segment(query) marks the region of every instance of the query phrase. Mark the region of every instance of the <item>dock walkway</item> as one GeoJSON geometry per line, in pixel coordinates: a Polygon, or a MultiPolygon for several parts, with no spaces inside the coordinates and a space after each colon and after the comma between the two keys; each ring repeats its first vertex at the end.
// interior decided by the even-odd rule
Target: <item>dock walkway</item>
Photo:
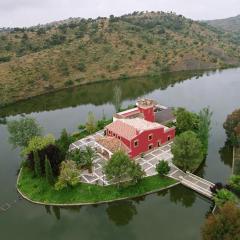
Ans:
{"type": "Polygon", "coordinates": [[[174,167],[175,170],[171,172],[167,175],[170,177],[181,182],[183,185],[205,196],[205,197],[212,198],[213,196],[211,190],[209,189],[215,185],[215,184],[210,182],[210,181],[204,179],[189,172],[186,172],[186,173],[182,171],[175,166],[174,167]]]}

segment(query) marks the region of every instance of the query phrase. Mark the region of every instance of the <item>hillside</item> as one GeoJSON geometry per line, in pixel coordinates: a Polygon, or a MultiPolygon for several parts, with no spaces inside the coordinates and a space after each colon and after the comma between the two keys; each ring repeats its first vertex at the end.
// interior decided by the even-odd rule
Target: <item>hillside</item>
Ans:
{"type": "Polygon", "coordinates": [[[239,15],[235,17],[232,17],[224,19],[211,20],[207,21],[206,22],[210,25],[217,28],[221,29],[225,31],[232,32],[240,32],[240,15],[239,15]]]}
{"type": "Polygon", "coordinates": [[[141,12],[117,17],[90,19],[72,19],[64,22],[22,29],[18,28],[0,32],[0,99],[1,105],[49,92],[66,87],[90,83],[103,80],[111,80],[146,75],[155,75],[167,71],[219,68],[239,65],[240,59],[240,47],[214,28],[210,27],[206,24],[193,21],[172,13],[154,12],[149,13],[141,12]]]}

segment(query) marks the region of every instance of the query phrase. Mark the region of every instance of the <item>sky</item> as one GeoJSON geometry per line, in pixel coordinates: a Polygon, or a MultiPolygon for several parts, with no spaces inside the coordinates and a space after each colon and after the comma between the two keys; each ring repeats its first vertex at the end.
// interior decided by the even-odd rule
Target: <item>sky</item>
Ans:
{"type": "Polygon", "coordinates": [[[112,14],[118,16],[135,11],[172,11],[192,19],[197,20],[216,19],[234,16],[240,14],[240,0],[40,0],[0,0],[0,27],[26,27],[35,25],[48,23],[54,21],[66,19],[70,17],[74,17],[95,18],[99,16],[106,17],[112,14]]]}

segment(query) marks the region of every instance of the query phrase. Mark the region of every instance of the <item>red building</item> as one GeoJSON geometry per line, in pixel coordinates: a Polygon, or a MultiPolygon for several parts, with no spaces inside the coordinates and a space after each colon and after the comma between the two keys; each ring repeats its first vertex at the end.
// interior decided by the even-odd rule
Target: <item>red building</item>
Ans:
{"type": "Polygon", "coordinates": [[[126,152],[133,158],[141,154],[150,150],[161,146],[171,140],[175,137],[175,128],[169,128],[155,121],[157,113],[166,110],[167,108],[157,105],[154,101],[146,99],[142,99],[137,102],[137,107],[132,109],[115,114],[113,118],[113,122],[105,127],[105,136],[108,138],[112,138],[117,139],[119,143],[124,144],[126,152]]]}

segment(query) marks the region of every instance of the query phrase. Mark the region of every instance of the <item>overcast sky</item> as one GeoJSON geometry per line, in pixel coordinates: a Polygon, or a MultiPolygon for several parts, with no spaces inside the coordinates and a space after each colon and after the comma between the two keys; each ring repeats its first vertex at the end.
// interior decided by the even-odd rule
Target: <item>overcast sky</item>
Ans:
{"type": "Polygon", "coordinates": [[[240,14],[240,0],[0,0],[0,27],[29,26],[46,23],[53,21],[65,19],[71,17],[83,17],[87,18],[90,17],[94,18],[100,16],[109,16],[111,13],[117,16],[135,11],[172,11],[185,16],[196,20],[209,19],[224,18],[240,14]]]}

